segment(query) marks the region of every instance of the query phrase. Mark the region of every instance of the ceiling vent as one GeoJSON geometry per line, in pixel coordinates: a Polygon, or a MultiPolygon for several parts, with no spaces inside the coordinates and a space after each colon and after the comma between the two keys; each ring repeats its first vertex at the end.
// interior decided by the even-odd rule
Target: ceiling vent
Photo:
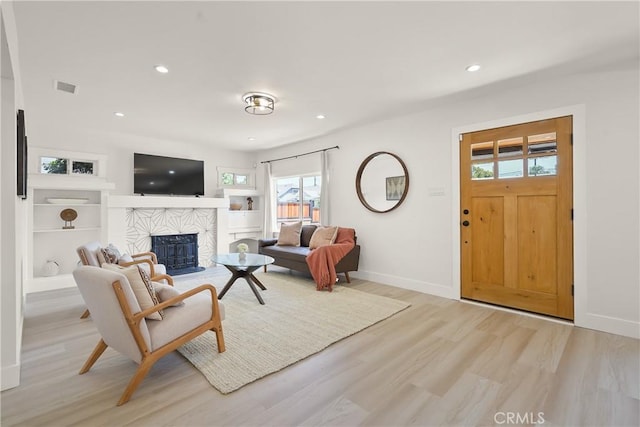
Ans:
{"type": "Polygon", "coordinates": [[[54,80],[54,87],[56,90],[72,94],[75,94],[77,90],[77,86],[72,84],[56,80],[54,80]]]}

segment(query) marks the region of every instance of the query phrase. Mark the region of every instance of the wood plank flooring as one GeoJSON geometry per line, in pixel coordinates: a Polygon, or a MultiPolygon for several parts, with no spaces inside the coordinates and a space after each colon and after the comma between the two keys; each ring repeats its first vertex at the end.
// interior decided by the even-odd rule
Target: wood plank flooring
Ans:
{"type": "MultiPolygon", "coordinates": [[[[1,393],[1,426],[409,426],[510,425],[581,426],[640,426],[640,344],[637,340],[391,287],[353,278],[352,288],[410,302],[413,306],[294,365],[226,395],[219,394],[188,361],[175,352],[158,361],[127,404],[116,408],[116,402],[137,367],[133,362],[109,348],[87,375],[77,373],[99,339],[91,320],[79,318],[85,307],[75,288],[28,295],[24,326],[21,386],[1,393]]],[[[229,276],[227,270],[217,267],[215,285],[220,288],[229,276]]],[[[286,270],[272,267],[275,274],[288,274],[286,270]]]]}

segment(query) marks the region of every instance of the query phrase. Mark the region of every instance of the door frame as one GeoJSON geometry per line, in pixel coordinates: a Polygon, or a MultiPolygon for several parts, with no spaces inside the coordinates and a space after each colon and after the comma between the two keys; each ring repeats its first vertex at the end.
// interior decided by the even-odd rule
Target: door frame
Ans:
{"type": "Polygon", "coordinates": [[[569,106],[488,121],[454,127],[451,134],[452,154],[451,158],[452,164],[452,224],[452,298],[461,301],[461,271],[460,220],[459,213],[461,208],[460,201],[460,134],[513,125],[564,116],[573,116],[573,206],[575,214],[573,222],[574,300],[574,325],[581,326],[585,324],[587,313],[587,201],[586,170],[586,109],[584,104],[578,104],[569,106]]]}

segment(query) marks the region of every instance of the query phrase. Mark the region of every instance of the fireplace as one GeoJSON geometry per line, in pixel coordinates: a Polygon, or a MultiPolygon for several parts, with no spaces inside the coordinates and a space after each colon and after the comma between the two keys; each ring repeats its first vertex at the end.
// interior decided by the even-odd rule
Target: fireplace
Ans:
{"type": "Polygon", "coordinates": [[[151,236],[152,250],[157,256],[158,263],[166,265],[168,275],[177,275],[191,273],[204,270],[204,267],[198,267],[198,233],[188,234],[160,235],[151,236]]]}

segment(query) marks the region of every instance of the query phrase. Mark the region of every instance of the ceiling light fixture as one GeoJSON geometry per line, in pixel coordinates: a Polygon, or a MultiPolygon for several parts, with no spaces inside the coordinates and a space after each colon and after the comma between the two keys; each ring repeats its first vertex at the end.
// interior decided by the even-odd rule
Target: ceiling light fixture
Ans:
{"type": "Polygon", "coordinates": [[[120,112],[114,112],[114,115],[118,117],[124,117],[125,115],[124,113],[120,112]]]}
{"type": "Polygon", "coordinates": [[[245,111],[250,114],[257,115],[266,115],[271,114],[274,110],[274,105],[276,101],[275,97],[265,93],[251,92],[243,95],[243,100],[246,104],[245,111]]]}
{"type": "Polygon", "coordinates": [[[474,72],[479,70],[482,67],[478,64],[473,64],[466,67],[466,71],[470,72],[474,72]]]}
{"type": "Polygon", "coordinates": [[[254,137],[248,137],[248,140],[250,141],[254,141],[257,139],[254,137]]]}
{"type": "Polygon", "coordinates": [[[326,116],[321,114],[320,114],[315,117],[318,119],[325,119],[326,116]]]}
{"type": "Polygon", "coordinates": [[[163,65],[157,65],[154,67],[157,72],[164,74],[168,73],[169,71],[167,67],[163,65]]]}

